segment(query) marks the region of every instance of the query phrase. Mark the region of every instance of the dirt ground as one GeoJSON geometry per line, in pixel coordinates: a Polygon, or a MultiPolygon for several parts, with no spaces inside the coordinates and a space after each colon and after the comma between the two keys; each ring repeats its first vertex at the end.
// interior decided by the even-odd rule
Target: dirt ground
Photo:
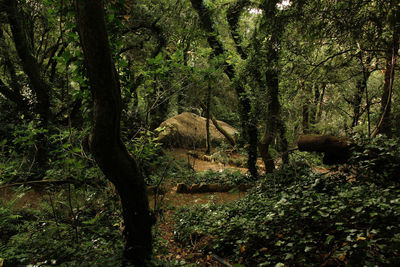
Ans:
{"type": "MultiPolygon", "coordinates": [[[[246,173],[248,169],[213,161],[207,161],[199,159],[189,155],[187,149],[179,148],[173,148],[175,149],[170,149],[165,152],[170,155],[171,155],[177,160],[182,160],[188,162],[196,172],[200,172],[205,171],[210,169],[216,171],[222,171],[226,169],[237,170],[242,171],[240,172],[246,173]]],[[[195,151],[197,151],[203,153],[204,153],[205,149],[199,149],[195,151]]],[[[240,155],[236,154],[230,156],[234,157],[240,157],[240,155]]],[[[213,153],[214,151],[210,152],[213,153]]]]}

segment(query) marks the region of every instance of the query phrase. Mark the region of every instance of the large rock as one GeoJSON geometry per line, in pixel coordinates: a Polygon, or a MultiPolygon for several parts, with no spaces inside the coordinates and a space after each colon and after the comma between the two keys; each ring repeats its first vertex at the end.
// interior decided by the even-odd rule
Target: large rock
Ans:
{"type": "MultiPolygon", "coordinates": [[[[206,120],[205,118],[189,112],[185,112],[175,116],[163,122],[159,128],[165,128],[165,130],[160,132],[159,139],[166,147],[182,148],[205,147],[206,145],[206,120]]],[[[210,120],[210,129],[211,143],[214,145],[218,145],[223,141],[227,142],[222,134],[218,131],[210,120]]],[[[221,121],[217,121],[220,126],[231,136],[235,137],[238,131],[233,127],[226,123],[221,121]]]]}

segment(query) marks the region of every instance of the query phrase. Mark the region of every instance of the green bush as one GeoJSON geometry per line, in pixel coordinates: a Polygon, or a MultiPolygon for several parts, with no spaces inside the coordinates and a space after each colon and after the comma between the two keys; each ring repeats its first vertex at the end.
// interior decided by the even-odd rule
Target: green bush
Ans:
{"type": "Polygon", "coordinates": [[[363,178],[372,179],[376,182],[386,183],[391,182],[400,182],[398,174],[400,173],[400,139],[391,139],[379,134],[377,137],[372,139],[364,138],[355,138],[355,143],[358,145],[353,148],[353,153],[350,161],[358,175],[363,178]]]}
{"type": "Polygon", "coordinates": [[[15,266],[32,264],[44,266],[56,265],[61,266],[112,266],[121,265],[121,256],[123,247],[121,234],[119,230],[121,219],[120,213],[113,191],[96,188],[78,189],[74,188],[71,195],[63,189],[56,193],[49,191],[43,191],[44,196],[39,210],[31,209],[17,209],[11,205],[0,208],[0,252],[1,257],[4,261],[4,266],[15,266]],[[49,201],[51,195],[52,201],[49,201]]]}

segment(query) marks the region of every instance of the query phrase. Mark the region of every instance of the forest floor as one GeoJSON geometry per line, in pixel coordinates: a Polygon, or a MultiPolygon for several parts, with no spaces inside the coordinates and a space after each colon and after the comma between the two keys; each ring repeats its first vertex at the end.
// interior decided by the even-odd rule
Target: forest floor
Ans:
{"type": "MultiPolygon", "coordinates": [[[[207,242],[207,238],[203,238],[198,242],[193,243],[190,247],[184,246],[174,240],[174,232],[173,209],[167,209],[159,220],[157,227],[158,233],[161,235],[162,239],[166,241],[168,253],[163,253],[157,256],[160,260],[167,261],[184,261],[189,264],[191,263],[195,266],[223,266],[216,261],[209,255],[204,255],[199,252],[199,247],[203,245],[207,242]]],[[[176,193],[176,186],[167,187],[167,191],[164,196],[163,201],[163,206],[177,207],[185,205],[189,209],[191,205],[205,204],[211,202],[218,204],[222,204],[234,201],[244,196],[244,192],[215,192],[188,194],[184,194],[176,193]]],[[[223,164],[217,161],[202,160],[189,155],[187,149],[174,149],[167,152],[177,160],[183,160],[188,162],[192,167],[195,172],[200,172],[210,170],[221,171],[228,169],[235,171],[247,172],[247,169],[227,164],[223,164]]],[[[150,206],[154,206],[154,199],[150,197],[150,206]]],[[[201,153],[205,153],[202,149],[197,151],[201,153]]],[[[237,153],[233,157],[240,157],[237,153]]]]}
{"type": "MultiPolygon", "coordinates": [[[[194,266],[225,266],[216,261],[209,255],[204,255],[199,252],[199,247],[206,245],[211,237],[204,237],[190,246],[184,246],[174,240],[174,232],[173,209],[166,209],[157,226],[158,232],[167,245],[168,253],[163,253],[157,256],[160,260],[169,261],[183,261],[194,266]]],[[[170,186],[164,196],[163,203],[165,207],[178,207],[184,205],[189,208],[194,205],[202,204],[206,204],[211,201],[217,204],[222,204],[234,201],[244,196],[246,192],[216,192],[206,193],[184,194],[176,193],[176,187],[170,186]]],[[[192,167],[195,172],[200,172],[209,170],[209,169],[222,172],[227,169],[234,171],[239,171],[246,174],[247,169],[228,164],[223,164],[217,161],[204,160],[200,158],[191,156],[187,149],[174,149],[167,152],[177,160],[183,160],[188,162],[192,167]]],[[[313,167],[313,172],[324,173],[331,171],[324,167],[313,167]]],[[[260,172],[263,172],[263,164],[261,158],[257,163],[260,172]]],[[[236,153],[229,156],[236,158],[243,157],[236,153]]],[[[154,199],[150,198],[150,202],[151,208],[154,204],[154,199]]],[[[204,150],[197,150],[199,154],[204,153],[204,150]]]]}
{"type": "MultiPolygon", "coordinates": [[[[238,191],[232,192],[215,192],[188,194],[176,193],[176,183],[167,183],[165,190],[165,194],[157,198],[153,195],[149,196],[150,207],[153,208],[156,200],[159,206],[161,202],[162,212],[157,222],[156,231],[158,235],[157,240],[161,240],[164,245],[157,254],[156,257],[163,261],[172,262],[185,262],[191,266],[224,266],[215,261],[211,256],[200,253],[200,247],[206,245],[212,237],[204,237],[188,246],[183,245],[174,240],[174,208],[185,206],[189,209],[195,205],[211,203],[222,204],[231,202],[243,197],[247,193],[238,191]]],[[[228,164],[224,164],[220,162],[190,155],[186,149],[173,149],[166,152],[176,160],[186,161],[191,167],[194,172],[200,172],[210,170],[221,172],[227,169],[246,173],[248,169],[228,164]]],[[[40,203],[47,200],[46,195],[39,191],[33,190],[27,191],[15,200],[15,191],[10,188],[2,188],[0,192],[1,199],[7,201],[15,201],[13,207],[17,209],[23,209],[27,208],[34,209],[40,209],[40,203]]],[[[316,172],[328,172],[329,170],[321,167],[313,169],[316,172]]],[[[231,158],[239,159],[242,156],[238,154],[229,154],[231,158]]],[[[204,154],[204,150],[197,150],[198,155],[204,154]]],[[[259,162],[260,171],[262,171],[262,162],[259,162]]]]}

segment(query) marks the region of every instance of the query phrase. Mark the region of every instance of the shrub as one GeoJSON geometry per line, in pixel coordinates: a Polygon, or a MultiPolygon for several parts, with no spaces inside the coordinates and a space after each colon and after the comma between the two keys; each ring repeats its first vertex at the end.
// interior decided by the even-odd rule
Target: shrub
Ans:
{"type": "Polygon", "coordinates": [[[368,179],[372,179],[376,182],[384,183],[393,182],[399,183],[398,175],[400,172],[400,139],[391,139],[379,134],[377,137],[372,139],[356,137],[354,142],[358,145],[354,147],[350,162],[360,178],[368,179]]]}
{"type": "Polygon", "coordinates": [[[193,241],[206,237],[210,240],[203,248],[204,253],[210,252],[242,262],[247,266],[306,265],[387,265],[394,266],[400,264],[398,253],[400,246],[400,227],[398,223],[400,216],[400,190],[394,187],[384,188],[372,183],[347,183],[347,177],[341,174],[327,175],[309,173],[298,177],[287,184],[282,183],[278,186],[268,178],[258,181],[260,185],[242,199],[230,204],[218,206],[213,204],[198,206],[194,209],[180,208],[176,214],[176,226],[175,239],[189,246],[193,241]]]}

